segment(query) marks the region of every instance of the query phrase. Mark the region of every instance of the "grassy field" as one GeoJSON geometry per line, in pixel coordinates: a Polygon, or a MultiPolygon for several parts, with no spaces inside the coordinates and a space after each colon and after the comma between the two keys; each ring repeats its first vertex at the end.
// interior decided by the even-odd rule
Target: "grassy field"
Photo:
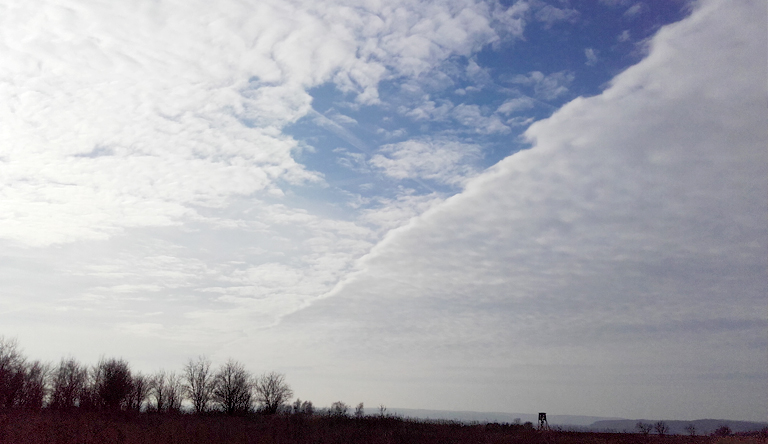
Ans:
{"type": "Polygon", "coordinates": [[[768,443],[765,436],[759,434],[723,437],[697,436],[665,436],[624,433],[599,433],[556,431],[539,431],[506,424],[469,425],[449,422],[433,422],[406,420],[394,417],[367,417],[358,419],[343,417],[288,415],[230,417],[218,415],[118,414],[43,411],[39,412],[10,411],[0,414],[0,444],[50,443],[55,444],[99,444],[103,443],[134,444],[185,444],[189,443],[214,444],[289,444],[363,443],[372,444],[436,444],[483,443],[492,444],[515,443],[634,444],[747,444],[768,443]]]}

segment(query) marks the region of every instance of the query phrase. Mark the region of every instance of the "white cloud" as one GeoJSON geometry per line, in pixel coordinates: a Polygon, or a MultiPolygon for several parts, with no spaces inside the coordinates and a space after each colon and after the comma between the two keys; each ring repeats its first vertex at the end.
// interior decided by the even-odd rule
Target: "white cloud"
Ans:
{"type": "Polygon", "coordinates": [[[501,34],[510,34],[517,37],[522,36],[525,25],[524,15],[531,9],[527,1],[518,1],[507,8],[500,7],[500,3],[494,3],[492,14],[492,23],[496,25],[495,27],[501,34]]]}
{"type": "Polygon", "coordinates": [[[596,64],[597,63],[599,59],[597,54],[597,50],[593,48],[586,48],[584,52],[587,59],[586,63],[588,66],[592,66],[596,64]]]}
{"type": "Polygon", "coordinates": [[[450,114],[450,111],[454,108],[453,103],[447,100],[441,100],[439,106],[435,101],[429,100],[429,96],[425,96],[422,104],[412,109],[408,109],[404,107],[400,109],[400,112],[418,121],[430,120],[435,121],[442,121],[447,119],[450,114]]]}
{"type": "Polygon", "coordinates": [[[199,206],[225,206],[233,197],[261,193],[281,195],[286,187],[322,179],[293,160],[296,141],[280,134],[281,128],[311,112],[308,88],[333,80],[343,90],[356,93],[359,103],[376,103],[378,81],[389,76],[417,76],[454,54],[465,55],[499,39],[495,15],[504,11],[466,0],[436,4],[407,1],[386,4],[347,2],[216,2],[192,1],[180,6],[170,1],[132,0],[117,5],[78,1],[45,0],[20,3],[5,10],[1,18],[0,64],[0,107],[4,211],[0,217],[0,237],[31,245],[46,245],[83,239],[105,239],[132,227],[177,225],[194,216],[199,206]]]}
{"type": "MultiPolygon", "coordinates": [[[[105,338],[123,334],[123,341],[144,337],[168,344],[194,344],[196,350],[213,350],[249,329],[263,329],[276,324],[280,317],[298,309],[331,289],[341,277],[354,270],[354,263],[392,226],[362,212],[358,222],[320,216],[285,206],[241,198],[240,224],[235,226],[221,225],[216,218],[187,223],[184,228],[134,228],[104,241],[80,242],[47,249],[25,249],[6,242],[1,244],[0,269],[13,270],[29,255],[30,271],[0,274],[0,283],[23,291],[7,292],[0,307],[1,312],[17,311],[18,315],[4,321],[6,328],[23,333],[42,327],[51,328],[61,327],[61,311],[67,311],[65,324],[83,324],[98,329],[105,338]],[[148,316],[153,316],[152,323],[162,327],[140,331],[148,316]]],[[[59,344],[56,353],[87,350],[95,342],[83,340],[80,344],[59,344]]],[[[153,365],[175,366],[171,355],[159,359],[153,365]]],[[[391,205],[405,211],[406,203],[396,202],[391,205]]],[[[391,213],[386,201],[379,207],[391,213]]],[[[389,222],[397,222],[397,217],[390,213],[389,222]]]]}
{"type": "Polygon", "coordinates": [[[480,91],[482,86],[483,86],[492,82],[491,74],[490,76],[487,68],[481,68],[473,58],[469,62],[466,69],[466,77],[476,85],[480,85],[481,87],[473,86],[467,87],[466,90],[473,91],[480,91]]]}
{"type": "Polygon", "coordinates": [[[631,1],[633,0],[599,0],[599,2],[607,6],[614,7],[618,7],[625,6],[633,2],[631,1]]]}
{"type": "Polygon", "coordinates": [[[463,126],[463,130],[483,134],[508,133],[510,130],[498,116],[485,112],[478,105],[470,104],[463,104],[455,105],[451,102],[447,100],[442,100],[439,105],[427,96],[420,105],[411,109],[403,107],[398,111],[407,116],[412,118],[417,121],[426,121],[441,122],[453,120],[463,126]]]}
{"type": "Polygon", "coordinates": [[[347,125],[354,126],[358,124],[357,120],[354,119],[348,116],[339,113],[332,115],[332,119],[338,123],[341,124],[347,125]]]}
{"type": "Polygon", "coordinates": [[[617,38],[618,41],[621,42],[625,42],[631,39],[629,30],[624,30],[617,38]]]}
{"type": "Polygon", "coordinates": [[[364,152],[370,151],[370,149],[366,143],[350,131],[340,124],[324,115],[313,110],[308,114],[312,116],[312,118],[315,124],[333,133],[351,145],[364,152]]]}
{"type": "Polygon", "coordinates": [[[552,100],[568,92],[568,87],[574,79],[574,74],[567,71],[556,72],[546,75],[539,71],[533,71],[526,75],[518,75],[509,79],[510,83],[532,86],[536,97],[545,100],[552,100]]]}
{"type": "Polygon", "coordinates": [[[383,234],[407,224],[410,220],[422,214],[426,211],[444,200],[443,198],[436,193],[426,194],[416,194],[406,189],[401,192],[396,198],[392,199],[380,198],[377,205],[366,210],[360,215],[360,221],[376,228],[379,232],[383,234]]]}
{"type": "Polygon", "coordinates": [[[505,125],[498,116],[494,115],[485,116],[478,105],[471,105],[461,104],[452,109],[452,115],[455,120],[466,127],[471,128],[477,133],[486,134],[500,133],[502,134],[510,132],[510,128],[505,125]]]}
{"type": "Polygon", "coordinates": [[[542,78],[537,77],[534,89],[537,96],[545,100],[552,100],[568,92],[568,87],[573,80],[574,76],[572,73],[566,72],[559,72],[557,73],[550,74],[542,78]]]}
{"type": "Polygon", "coordinates": [[[481,151],[479,145],[467,144],[452,140],[424,140],[412,140],[383,146],[380,150],[381,154],[376,154],[370,161],[371,165],[383,170],[386,175],[398,179],[427,179],[446,184],[459,184],[477,171],[474,162],[480,157],[481,151]]]}
{"type": "Polygon", "coordinates": [[[533,117],[515,117],[507,120],[507,124],[513,126],[525,126],[531,123],[535,120],[533,117]]]}
{"type": "Polygon", "coordinates": [[[501,113],[507,115],[515,113],[519,111],[530,109],[534,107],[536,103],[535,99],[525,96],[522,97],[514,98],[506,101],[501,105],[498,108],[496,112],[501,113]]]}
{"type": "Polygon", "coordinates": [[[338,156],[335,161],[340,165],[348,169],[355,171],[366,172],[370,171],[370,169],[367,165],[367,158],[366,154],[358,152],[351,152],[342,148],[338,148],[333,150],[338,156]]]}
{"type": "Polygon", "coordinates": [[[644,5],[639,2],[634,4],[625,11],[624,15],[627,17],[633,17],[639,14],[644,10],[644,5]]]}
{"type": "MultiPolygon", "coordinates": [[[[303,336],[318,360],[329,355],[341,372],[364,369],[369,378],[400,376],[399,385],[386,393],[394,402],[413,402],[414,389],[422,396],[442,396],[441,403],[460,398],[463,408],[527,409],[529,405],[554,402],[568,410],[604,414],[621,399],[641,399],[644,406],[633,408],[631,415],[661,417],[764,416],[765,326],[764,305],[768,234],[765,223],[768,182],[768,127],[765,116],[765,25],[759,4],[707,1],[688,19],[662,29],[652,41],[648,58],[620,74],[602,95],[576,99],[526,132],[534,147],[514,154],[469,183],[463,191],[392,233],[358,264],[359,270],[318,303],[285,319],[280,331],[303,336]],[[426,380],[442,387],[455,381],[466,381],[470,374],[474,383],[454,385],[450,395],[423,385],[426,380]],[[735,376],[727,381],[711,379],[725,365],[735,376]],[[608,380],[613,384],[610,395],[594,395],[608,380]],[[719,408],[724,392],[739,401],[719,408]]],[[[370,387],[341,376],[324,386],[339,396],[370,387]]],[[[389,148],[410,153],[421,150],[414,144],[389,148]]],[[[396,174],[411,175],[405,167],[396,174]]]]}
{"type": "Polygon", "coordinates": [[[390,131],[383,128],[377,128],[376,133],[383,135],[387,139],[399,138],[404,137],[407,133],[406,129],[401,128],[390,131]]]}
{"type": "Polygon", "coordinates": [[[534,14],[536,20],[544,22],[547,27],[551,27],[554,23],[562,21],[568,21],[572,22],[577,20],[580,14],[574,9],[563,9],[550,5],[545,5],[534,14]]]}

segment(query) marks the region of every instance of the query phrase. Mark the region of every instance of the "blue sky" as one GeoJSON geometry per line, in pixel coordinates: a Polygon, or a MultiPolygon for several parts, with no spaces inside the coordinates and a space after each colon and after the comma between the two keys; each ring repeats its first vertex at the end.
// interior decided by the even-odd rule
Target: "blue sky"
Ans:
{"type": "Polygon", "coordinates": [[[205,353],[218,363],[234,356],[255,372],[284,371],[298,396],[324,406],[338,400],[397,407],[680,419],[715,418],[758,420],[766,418],[766,312],[768,241],[765,5],[755,1],[487,1],[188,1],[181,5],[168,1],[0,0],[0,322],[2,335],[16,337],[31,357],[54,361],[67,354],[91,363],[104,354],[125,357],[141,372],[179,369],[187,359],[205,353]]]}

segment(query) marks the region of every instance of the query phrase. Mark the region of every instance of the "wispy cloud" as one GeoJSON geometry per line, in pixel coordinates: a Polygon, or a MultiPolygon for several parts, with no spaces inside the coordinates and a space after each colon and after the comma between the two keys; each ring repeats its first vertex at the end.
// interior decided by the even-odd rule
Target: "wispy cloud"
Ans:
{"type": "Polygon", "coordinates": [[[618,41],[621,42],[625,42],[631,39],[629,30],[624,30],[617,38],[618,41]]]}
{"type": "Polygon", "coordinates": [[[453,54],[468,54],[498,39],[488,6],[469,2],[430,4],[411,2],[387,6],[326,3],[296,4],[270,1],[252,5],[234,1],[188,3],[180,7],[169,2],[130,1],[117,6],[78,2],[71,8],[56,0],[49,0],[10,9],[2,17],[5,34],[0,72],[7,83],[0,95],[3,129],[0,133],[4,169],[3,194],[8,210],[0,221],[0,236],[27,244],[45,245],[82,239],[105,239],[130,227],[178,225],[196,213],[196,207],[225,206],[231,197],[261,193],[282,195],[286,186],[320,181],[322,177],[299,164],[291,157],[297,142],[280,134],[280,129],[311,112],[308,88],[331,80],[343,90],[353,92],[360,103],[376,103],[378,82],[389,76],[416,76],[453,54]]]}
{"type": "Polygon", "coordinates": [[[597,51],[593,48],[586,48],[584,51],[586,58],[587,59],[586,64],[590,66],[595,65],[598,61],[599,60],[597,51]]]}
{"type": "Polygon", "coordinates": [[[371,160],[372,165],[382,169],[386,175],[399,179],[421,179],[432,180],[446,184],[457,184],[463,182],[477,171],[474,162],[480,155],[480,146],[462,143],[454,140],[410,140],[408,141],[383,146],[380,150],[380,154],[376,154],[371,160]]]}
{"type": "Polygon", "coordinates": [[[550,5],[545,5],[538,9],[534,15],[537,20],[543,22],[548,27],[553,25],[554,23],[562,21],[574,21],[578,19],[579,13],[575,9],[565,8],[560,8],[550,5]]]}
{"type": "Polygon", "coordinates": [[[624,15],[627,17],[633,17],[639,14],[644,11],[644,6],[642,3],[638,2],[631,6],[625,11],[624,15]]]}
{"type": "Polygon", "coordinates": [[[552,100],[568,92],[568,87],[574,79],[574,74],[570,72],[566,71],[557,72],[546,75],[539,71],[533,71],[526,75],[518,75],[507,79],[510,83],[532,87],[535,95],[542,100],[552,100]]]}
{"type": "Polygon", "coordinates": [[[532,108],[536,105],[536,101],[528,96],[521,97],[510,99],[504,102],[497,110],[497,112],[507,115],[515,113],[519,111],[526,110],[532,108]]]}

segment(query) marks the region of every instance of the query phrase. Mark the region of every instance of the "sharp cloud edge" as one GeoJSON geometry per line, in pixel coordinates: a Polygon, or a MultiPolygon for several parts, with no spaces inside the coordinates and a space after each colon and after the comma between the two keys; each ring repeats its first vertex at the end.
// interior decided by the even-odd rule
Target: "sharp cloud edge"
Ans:
{"type": "MultiPolygon", "coordinates": [[[[739,370],[738,382],[718,386],[739,391],[745,403],[759,409],[760,401],[736,385],[757,383],[751,375],[764,369],[765,319],[756,315],[764,309],[768,233],[765,224],[768,189],[768,128],[765,111],[765,39],[764,7],[748,2],[707,1],[697,7],[689,18],[661,29],[651,41],[648,57],[616,77],[609,88],[599,96],[576,99],[526,132],[534,147],[509,157],[467,184],[466,189],[391,233],[360,260],[357,272],[341,282],[329,296],[285,318],[282,327],[328,338],[324,343],[308,340],[326,353],[352,354],[365,363],[387,355],[388,363],[375,372],[400,374],[410,360],[422,361],[424,375],[437,368],[485,372],[490,368],[504,369],[504,376],[489,373],[488,380],[505,381],[526,366],[541,365],[537,379],[570,380],[576,377],[585,388],[606,377],[623,386],[614,396],[637,397],[671,409],[683,409],[688,397],[642,393],[652,377],[689,381],[692,392],[705,391],[707,376],[724,364],[739,370]],[[589,367],[591,377],[568,369],[589,367]]],[[[519,397],[535,399],[540,394],[521,391],[519,397]]]]}

